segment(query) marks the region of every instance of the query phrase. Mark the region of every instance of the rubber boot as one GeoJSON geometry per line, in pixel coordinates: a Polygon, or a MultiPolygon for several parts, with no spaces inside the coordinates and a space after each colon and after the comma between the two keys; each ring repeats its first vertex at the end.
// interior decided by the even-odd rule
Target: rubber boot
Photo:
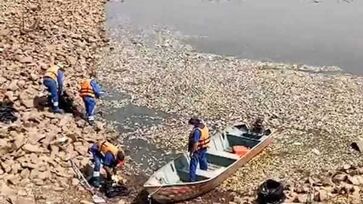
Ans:
{"type": "Polygon", "coordinates": [[[91,185],[96,188],[100,188],[101,187],[101,183],[100,178],[99,176],[95,177],[92,177],[90,181],[90,185],[91,185]]]}
{"type": "Polygon", "coordinates": [[[55,113],[63,114],[64,112],[64,110],[59,108],[60,107],[55,107],[53,110],[54,114],[55,113]]]}
{"type": "Polygon", "coordinates": [[[94,126],[95,126],[95,121],[93,120],[88,120],[89,125],[94,126]]]}

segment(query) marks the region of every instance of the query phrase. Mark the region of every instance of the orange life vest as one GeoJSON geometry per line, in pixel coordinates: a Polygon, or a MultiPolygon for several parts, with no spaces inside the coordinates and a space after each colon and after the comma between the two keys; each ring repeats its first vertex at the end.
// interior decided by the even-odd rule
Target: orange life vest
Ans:
{"type": "Polygon", "coordinates": [[[198,149],[208,148],[209,146],[210,140],[209,131],[207,127],[205,125],[205,127],[201,129],[202,128],[196,128],[199,129],[201,132],[201,136],[199,141],[198,142],[198,149]]]}
{"type": "Polygon", "coordinates": [[[95,97],[95,94],[91,85],[91,79],[87,79],[89,80],[83,80],[81,83],[80,96],[83,97],[87,96],[94,97],[95,97]]]}
{"type": "Polygon", "coordinates": [[[113,154],[116,160],[117,157],[117,154],[119,150],[116,146],[106,141],[101,141],[103,142],[99,142],[99,151],[104,155],[109,152],[113,154]]]}
{"type": "Polygon", "coordinates": [[[59,67],[55,65],[54,65],[49,68],[47,70],[45,74],[45,77],[48,77],[52,79],[57,81],[57,79],[59,67]]]}

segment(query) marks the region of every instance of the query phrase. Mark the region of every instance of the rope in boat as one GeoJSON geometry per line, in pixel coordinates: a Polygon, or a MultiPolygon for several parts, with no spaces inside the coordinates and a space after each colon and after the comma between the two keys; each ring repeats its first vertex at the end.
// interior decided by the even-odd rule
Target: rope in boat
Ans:
{"type": "Polygon", "coordinates": [[[160,190],[163,186],[162,184],[165,183],[166,183],[164,179],[165,178],[160,178],[159,181],[161,185],[160,186],[158,189],[148,195],[148,198],[147,198],[149,202],[149,204],[152,204],[152,196],[160,190]]]}

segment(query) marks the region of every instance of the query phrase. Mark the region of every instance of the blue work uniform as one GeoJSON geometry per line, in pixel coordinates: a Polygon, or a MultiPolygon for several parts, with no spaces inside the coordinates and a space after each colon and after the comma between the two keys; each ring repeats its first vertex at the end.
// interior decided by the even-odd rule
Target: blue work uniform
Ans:
{"type": "Polygon", "coordinates": [[[112,168],[116,167],[117,163],[115,156],[110,152],[107,152],[104,156],[99,150],[99,145],[97,144],[93,144],[90,149],[90,151],[92,154],[94,161],[95,167],[94,165],[94,170],[95,172],[99,172],[101,168],[101,163],[104,167],[105,166],[112,168]]]}
{"type": "Polygon", "coordinates": [[[117,166],[117,162],[115,157],[111,152],[107,152],[103,155],[100,151],[100,148],[98,144],[93,144],[89,150],[93,156],[94,162],[93,176],[92,177],[91,184],[96,187],[100,187],[101,183],[100,179],[100,175],[101,165],[103,166],[107,166],[108,167],[113,168],[117,166]]]}
{"type": "Polygon", "coordinates": [[[55,81],[53,78],[45,76],[43,80],[43,84],[47,87],[47,89],[50,94],[50,100],[52,104],[53,111],[59,111],[59,99],[63,91],[64,76],[64,72],[58,69],[55,81]]]}
{"type": "MultiPolygon", "coordinates": [[[[192,182],[196,181],[196,170],[199,162],[199,165],[200,169],[205,170],[209,169],[208,168],[206,153],[207,152],[207,148],[200,148],[191,155],[190,165],[189,172],[189,181],[192,182]]],[[[201,132],[196,126],[190,136],[189,141],[189,153],[191,150],[192,146],[200,141],[202,133],[201,132]]]]}

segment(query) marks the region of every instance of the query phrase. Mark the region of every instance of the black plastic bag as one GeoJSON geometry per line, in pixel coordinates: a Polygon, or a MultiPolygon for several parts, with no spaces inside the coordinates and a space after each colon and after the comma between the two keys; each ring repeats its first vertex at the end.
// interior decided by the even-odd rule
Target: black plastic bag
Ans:
{"type": "Polygon", "coordinates": [[[0,122],[6,123],[8,124],[14,122],[18,119],[16,115],[15,117],[15,112],[17,112],[17,110],[13,107],[14,105],[14,103],[9,101],[4,101],[0,102],[0,122]]]}
{"type": "Polygon", "coordinates": [[[283,185],[279,182],[269,179],[262,183],[258,189],[258,193],[257,203],[262,204],[278,204],[282,203],[285,199],[286,197],[283,191],[284,189],[283,185]]]}
{"type": "Polygon", "coordinates": [[[118,184],[114,185],[112,185],[112,182],[105,182],[102,187],[101,190],[108,198],[113,198],[118,197],[125,196],[129,195],[130,192],[126,186],[118,184]]]}

